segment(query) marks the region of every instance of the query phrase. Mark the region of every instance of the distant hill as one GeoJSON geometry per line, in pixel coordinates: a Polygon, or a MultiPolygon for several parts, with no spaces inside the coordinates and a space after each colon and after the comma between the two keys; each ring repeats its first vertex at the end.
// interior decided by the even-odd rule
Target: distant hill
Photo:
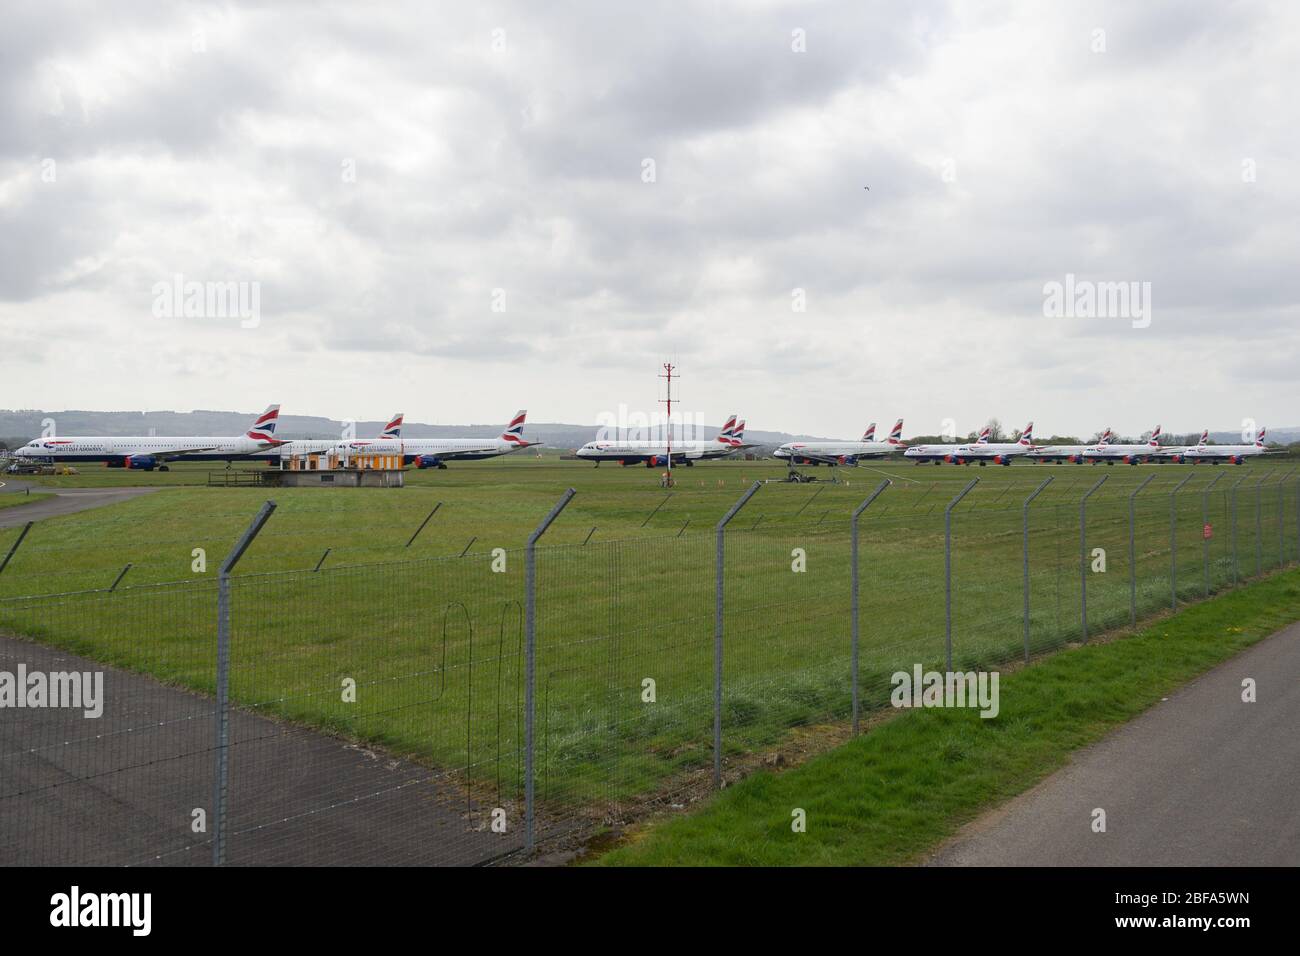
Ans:
{"type": "MultiPolygon", "coordinates": [[[[0,410],[0,440],[30,439],[41,434],[43,419],[54,418],[58,434],[100,436],[149,435],[190,435],[235,435],[244,432],[257,413],[204,410],[188,412],[159,411],[155,412],[110,412],[71,410],[53,412],[40,410],[0,410]]],[[[574,449],[597,437],[598,426],[528,421],[524,435],[530,440],[540,441],[550,448],[563,450],[574,449]]],[[[403,435],[410,438],[443,438],[495,436],[505,428],[505,422],[463,425],[435,425],[407,420],[404,424],[403,435]]],[[[340,437],[343,422],[322,417],[282,415],[277,434],[281,439],[340,437]]],[[[792,440],[813,440],[816,436],[746,429],[746,440],[767,448],[792,440]]],[[[376,436],[387,421],[363,421],[356,424],[357,437],[376,436]]],[[[702,437],[713,437],[722,426],[702,426],[702,437]]],[[[622,438],[652,437],[631,431],[622,438]]]]}

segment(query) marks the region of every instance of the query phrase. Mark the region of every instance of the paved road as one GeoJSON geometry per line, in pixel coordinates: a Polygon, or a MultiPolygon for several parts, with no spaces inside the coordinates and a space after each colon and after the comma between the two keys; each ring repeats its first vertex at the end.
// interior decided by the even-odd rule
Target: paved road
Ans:
{"type": "MultiPolygon", "coordinates": [[[[47,708],[6,709],[0,723],[0,865],[211,865],[209,834],[192,831],[194,809],[210,813],[214,798],[214,728],[213,699],[161,684],[148,677],[103,666],[44,646],[0,635],[0,670],[15,674],[23,663],[27,672],[101,671],[104,675],[102,716],[88,719],[82,710],[47,708]]],[[[228,864],[237,865],[329,865],[474,864],[520,847],[524,830],[510,807],[507,834],[493,834],[487,826],[491,804],[468,811],[463,791],[451,780],[425,767],[306,729],[234,709],[230,720],[228,864]]]]}
{"type": "Polygon", "coordinates": [[[103,506],[153,492],[158,489],[151,487],[109,488],[47,488],[6,478],[0,478],[4,483],[0,490],[0,494],[23,494],[29,486],[33,493],[50,493],[56,497],[40,499],[29,504],[11,506],[0,510],[0,528],[19,526],[29,521],[74,513],[103,506]]]}
{"type": "Polygon", "coordinates": [[[1175,692],[1171,697],[1076,757],[1070,764],[1027,793],[970,825],[929,861],[933,865],[1300,866],[1300,625],[1292,625],[1175,692]],[[1242,703],[1242,679],[1256,679],[1258,703],[1242,703]],[[1106,811],[1107,833],[1091,832],[1092,810],[1099,807],[1106,811]]]}

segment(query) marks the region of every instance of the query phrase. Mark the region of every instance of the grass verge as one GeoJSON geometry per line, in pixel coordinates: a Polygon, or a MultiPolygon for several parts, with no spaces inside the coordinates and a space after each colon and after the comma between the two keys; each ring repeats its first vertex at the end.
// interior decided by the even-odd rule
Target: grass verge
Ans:
{"type": "Polygon", "coordinates": [[[0,495],[0,509],[20,506],[53,497],[51,493],[33,493],[28,495],[10,494],[0,495]]]}
{"type": "Polygon", "coordinates": [[[649,826],[594,862],[600,865],[881,865],[915,862],[979,813],[1024,791],[1067,762],[1070,755],[1150,707],[1173,689],[1300,618],[1300,570],[1292,569],[1193,606],[1120,639],[1071,648],[1002,678],[1000,716],[984,721],[971,709],[932,709],[904,712],[854,741],[786,773],[758,773],[722,793],[699,812],[649,826]],[[791,823],[794,808],[806,810],[807,832],[792,833],[791,823]]]}

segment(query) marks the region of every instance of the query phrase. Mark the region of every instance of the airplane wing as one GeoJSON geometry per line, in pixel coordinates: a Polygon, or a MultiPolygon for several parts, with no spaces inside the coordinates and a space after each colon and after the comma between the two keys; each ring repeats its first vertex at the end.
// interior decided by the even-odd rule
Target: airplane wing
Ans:
{"type": "Polygon", "coordinates": [[[472,448],[457,448],[453,451],[433,453],[437,458],[444,460],[456,460],[465,456],[477,456],[487,454],[501,454],[499,449],[494,443],[472,448]]]}
{"type": "Polygon", "coordinates": [[[183,458],[190,454],[203,453],[219,450],[220,446],[205,447],[178,449],[167,449],[160,451],[152,451],[147,453],[147,457],[150,457],[162,460],[174,460],[183,458]]]}
{"type": "Polygon", "coordinates": [[[834,465],[854,460],[856,456],[846,456],[822,455],[805,452],[798,452],[791,455],[800,459],[834,465]]]}

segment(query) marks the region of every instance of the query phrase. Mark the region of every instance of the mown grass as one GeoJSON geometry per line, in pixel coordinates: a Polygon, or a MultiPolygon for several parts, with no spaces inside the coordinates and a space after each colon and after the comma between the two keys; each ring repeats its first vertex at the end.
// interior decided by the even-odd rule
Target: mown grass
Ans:
{"type": "Polygon", "coordinates": [[[52,493],[31,493],[27,494],[6,494],[0,495],[0,509],[9,508],[31,503],[52,497],[52,493]]]}
{"type": "MultiPolygon", "coordinates": [[[[616,804],[690,776],[711,762],[715,521],[753,480],[782,475],[781,465],[738,461],[683,469],[671,499],[657,485],[657,471],[519,458],[414,474],[404,490],[170,488],[104,509],[40,522],[0,579],[0,627],[202,692],[214,686],[215,568],[268,493],[280,506],[238,568],[232,603],[232,695],[236,703],[394,749],[513,795],[521,767],[523,540],[567,486],[579,492],[548,534],[538,562],[538,794],[549,805],[616,804]],[[357,702],[342,701],[338,687],[349,678],[359,685],[357,702]],[[102,593],[128,562],[133,566],[115,594],[102,593]],[[410,537],[439,501],[438,512],[408,548],[410,537]],[[16,598],[83,589],[92,593],[53,598],[16,598]],[[195,571],[195,548],[204,551],[204,571],[195,571]],[[647,679],[654,682],[655,703],[644,700],[647,679]]],[[[732,522],[727,545],[724,744],[729,762],[779,739],[794,726],[844,717],[850,697],[848,514],[887,473],[897,480],[862,518],[862,689],[867,708],[885,704],[888,674],[916,663],[937,666],[944,655],[943,508],[974,474],[982,480],[953,515],[954,663],[965,668],[1002,662],[1022,652],[1021,501],[1047,474],[1058,476],[1031,511],[1030,642],[1035,652],[1078,636],[1081,596],[1077,497],[1105,472],[1109,479],[1088,503],[1088,546],[1107,549],[1107,571],[1088,574],[1089,623],[1094,633],[1128,620],[1127,496],[1148,473],[1158,475],[1139,500],[1136,557],[1138,614],[1168,606],[1174,584],[1183,599],[1232,581],[1227,485],[1249,475],[1238,500],[1237,573],[1244,577],[1296,555],[1295,498],[1280,489],[1245,493],[1268,469],[1203,469],[1177,502],[1178,575],[1172,583],[1168,490],[1187,473],[1179,468],[956,468],[891,466],[841,470],[843,484],[821,486],[767,485],[732,522]],[[1215,534],[1204,540],[1199,493],[1218,474],[1225,475],[1206,502],[1215,534]],[[807,571],[792,571],[795,549],[803,549],[807,571]]],[[[0,549],[18,532],[0,530],[0,549]]]]}
{"type": "Polygon", "coordinates": [[[1150,707],[1170,691],[1300,617],[1300,571],[1290,570],[1186,609],[1125,638],[1071,648],[1001,679],[1001,713],[989,720],[968,709],[927,709],[902,712],[847,744],[784,773],[761,772],[720,793],[699,811],[649,826],[594,863],[612,865],[883,865],[915,862],[983,810],[1024,791],[1066,762],[1070,754],[1150,707]],[[792,832],[792,810],[806,811],[807,832],[792,832]]]}

